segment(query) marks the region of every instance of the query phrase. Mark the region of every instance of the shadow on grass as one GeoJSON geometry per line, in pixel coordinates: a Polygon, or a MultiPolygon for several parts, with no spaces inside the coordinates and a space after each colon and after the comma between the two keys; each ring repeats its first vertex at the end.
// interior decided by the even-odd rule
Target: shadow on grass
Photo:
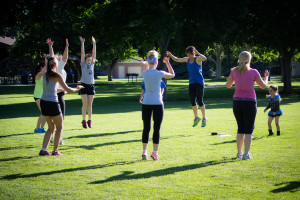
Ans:
{"type": "MultiPolygon", "coordinates": [[[[72,146],[69,147],[73,148],[82,148],[86,150],[93,150],[98,147],[108,146],[112,145],[125,144],[129,143],[142,142],[142,137],[141,139],[133,140],[120,141],[114,142],[110,142],[98,144],[88,145],[72,146]]],[[[179,138],[184,137],[189,137],[192,135],[175,135],[177,136],[173,136],[172,138],[178,138],[179,136],[179,138]]],[[[171,137],[161,137],[160,139],[162,140],[169,139],[171,138],[171,137]]]]}
{"type": "Polygon", "coordinates": [[[164,176],[177,173],[177,172],[181,172],[191,170],[217,165],[225,163],[235,162],[235,159],[225,159],[227,160],[215,161],[210,161],[202,163],[197,164],[193,164],[181,166],[167,168],[144,173],[136,174],[132,174],[135,172],[133,171],[124,171],[122,174],[110,177],[110,178],[103,180],[95,181],[88,183],[91,184],[101,184],[114,181],[130,180],[141,179],[145,179],[149,178],[156,177],[164,176]]]}
{"type": "Polygon", "coordinates": [[[18,146],[16,147],[12,147],[0,148],[0,151],[11,150],[19,149],[23,149],[36,148],[33,146],[18,146]]]}
{"type": "Polygon", "coordinates": [[[11,161],[19,160],[26,159],[30,159],[36,157],[34,156],[28,156],[26,157],[18,157],[8,158],[0,159],[0,162],[11,161]]]}
{"type": "Polygon", "coordinates": [[[52,171],[46,172],[41,172],[29,174],[24,175],[22,174],[14,174],[3,176],[0,179],[1,180],[12,180],[22,178],[29,178],[43,176],[48,176],[54,174],[58,174],[71,172],[88,170],[99,169],[107,167],[110,167],[118,165],[124,165],[131,164],[139,162],[142,162],[139,160],[137,161],[129,161],[131,162],[126,161],[110,163],[102,165],[97,165],[82,167],[65,169],[52,171]]]}
{"type": "Polygon", "coordinates": [[[289,182],[286,182],[274,185],[277,186],[286,185],[280,188],[276,189],[275,189],[270,192],[274,193],[287,192],[291,192],[293,193],[299,191],[300,186],[300,182],[298,181],[293,181],[289,182]]]}
{"type": "Polygon", "coordinates": [[[22,133],[18,134],[14,134],[6,135],[1,135],[0,138],[3,138],[15,136],[29,135],[37,134],[35,133],[22,133]]]}
{"type": "Polygon", "coordinates": [[[80,135],[68,137],[69,138],[63,138],[65,139],[80,138],[88,138],[101,137],[115,135],[130,133],[137,132],[142,132],[142,130],[135,130],[131,131],[126,131],[111,133],[104,133],[92,134],[80,135]]]}
{"type": "MultiPolygon", "coordinates": [[[[227,141],[226,141],[218,143],[210,144],[213,145],[218,145],[225,144],[236,143],[236,139],[233,140],[227,141]]],[[[264,138],[264,136],[260,136],[262,137],[255,137],[252,139],[253,141],[258,140],[264,138]]]]}

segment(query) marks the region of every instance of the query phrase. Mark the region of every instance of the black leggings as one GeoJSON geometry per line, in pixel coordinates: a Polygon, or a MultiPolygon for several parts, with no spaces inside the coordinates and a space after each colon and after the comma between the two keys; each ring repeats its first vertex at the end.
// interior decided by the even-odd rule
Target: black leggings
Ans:
{"type": "Polygon", "coordinates": [[[196,100],[197,102],[199,107],[201,107],[205,104],[203,102],[204,90],[204,86],[200,84],[196,83],[192,84],[190,84],[189,87],[189,93],[191,105],[194,106],[196,105],[196,100]]]}
{"type": "Polygon", "coordinates": [[[238,128],[238,133],[249,134],[253,134],[253,131],[255,126],[255,122],[257,110],[257,105],[256,101],[248,101],[238,100],[234,100],[233,103],[233,112],[237,122],[238,128]]]}
{"type": "Polygon", "coordinates": [[[60,105],[63,117],[64,120],[65,112],[65,103],[64,98],[65,92],[60,92],[58,93],[57,93],[59,104],[60,105]]]}
{"type": "Polygon", "coordinates": [[[151,117],[153,112],[153,118],[154,124],[153,129],[154,127],[153,136],[153,143],[155,144],[159,144],[160,136],[160,129],[162,121],[163,121],[164,107],[163,105],[142,105],[142,116],[144,128],[143,130],[142,141],[144,143],[148,143],[149,139],[149,135],[151,127],[151,117]]]}

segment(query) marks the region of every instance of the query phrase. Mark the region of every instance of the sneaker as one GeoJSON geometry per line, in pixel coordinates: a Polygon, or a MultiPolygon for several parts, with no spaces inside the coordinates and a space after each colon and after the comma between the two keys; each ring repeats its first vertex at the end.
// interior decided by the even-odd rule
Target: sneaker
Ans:
{"type": "Polygon", "coordinates": [[[153,160],[157,160],[158,161],[159,160],[159,156],[153,152],[152,152],[151,156],[153,160]]]}
{"type": "Polygon", "coordinates": [[[53,143],[54,143],[54,137],[53,135],[50,139],[50,142],[53,143]]]}
{"type": "Polygon", "coordinates": [[[193,127],[197,126],[199,123],[201,119],[200,117],[196,117],[194,120],[194,122],[193,127]]]}
{"type": "Polygon", "coordinates": [[[238,159],[242,159],[243,157],[243,153],[237,153],[237,157],[238,159]]]}
{"type": "Polygon", "coordinates": [[[251,157],[250,153],[246,154],[243,154],[243,158],[241,159],[246,160],[252,159],[252,155],[251,157]]]}
{"type": "Polygon", "coordinates": [[[82,124],[83,128],[87,128],[86,121],[84,120],[82,120],[82,124]]]}
{"type": "Polygon", "coordinates": [[[207,118],[203,118],[201,127],[205,127],[206,126],[207,118]]]}
{"type": "Polygon", "coordinates": [[[38,129],[34,129],[34,133],[43,133],[40,129],[39,127],[38,129]]]}
{"type": "Polygon", "coordinates": [[[148,160],[148,155],[147,154],[143,154],[142,156],[142,160],[148,160]]]}
{"type": "Polygon", "coordinates": [[[46,133],[47,131],[46,132],[45,128],[38,128],[43,132],[41,133],[46,133]]]}
{"type": "Polygon", "coordinates": [[[89,128],[92,128],[92,125],[91,127],[92,122],[93,121],[89,120],[87,122],[89,128]]]}
{"type": "Polygon", "coordinates": [[[64,155],[62,154],[58,151],[53,151],[52,154],[52,156],[57,156],[64,155]]]}
{"type": "Polygon", "coordinates": [[[50,152],[41,150],[39,154],[41,156],[45,156],[49,155],[50,156],[51,155],[50,152]]]}
{"type": "Polygon", "coordinates": [[[280,136],[280,131],[277,131],[277,136],[280,136]]]}

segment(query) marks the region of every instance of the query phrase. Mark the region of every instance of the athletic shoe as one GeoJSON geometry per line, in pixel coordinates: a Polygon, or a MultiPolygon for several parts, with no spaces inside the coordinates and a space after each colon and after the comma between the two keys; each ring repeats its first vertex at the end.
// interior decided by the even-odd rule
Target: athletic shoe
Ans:
{"type": "Polygon", "coordinates": [[[50,142],[53,143],[54,143],[54,136],[52,135],[51,139],[50,137],[50,142]]]}
{"type": "Polygon", "coordinates": [[[91,127],[92,122],[93,121],[89,120],[87,122],[89,128],[92,128],[92,125],[91,127]]]}
{"type": "Polygon", "coordinates": [[[152,152],[151,156],[153,160],[157,160],[158,161],[159,160],[159,156],[153,152],[152,152]]]}
{"type": "Polygon", "coordinates": [[[39,154],[41,156],[45,156],[49,155],[50,156],[51,155],[50,152],[41,150],[39,154]]]}
{"type": "Polygon", "coordinates": [[[43,133],[40,129],[39,127],[38,129],[34,129],[34,133],[43,133]]]}
{"type": "Polygon", "coordinates": [[[207,118],[203,118],[201,127],[205,127],[206,126],[207,118]]]}
{"type": "Polygon", "coordinates": [[[199,123],[201,119],[200,117],[196,117],[194,120],[194,122],[193,127],[197,126],[199,123]]]}
{"type": "Polygon", "coordinates": [[[46,133],[47,131],[46,132],[45,128],[38,128],[43,132],[41,133],[46,133]]]}
{"type": "Polygon", "coordinates": [[[148,155],[147,154],[143,154],[142,156],[142,160],[148,160],[148,155]]]}
{"type": "Polygon", "coordinates": [[[82,124],[83,128],[87,128],[86,121],[84,120],[82,120],[82,124]]]}
{"type": "Polygon", "coordinates": [[[250,153],[246,154],[243,154],[243,158],[241,159],[246,160],[252,159],[252,155],[251,157],[250,153]]]}
{"type": "Polygon", "coordinates": [[[53,151],[52,154],[52,156],[57,156],[64,155],[62,154],[58,151],[53,151]]]}
{"type": "Polygon", "coordinates": [[[243,153],[237,153],[237,157],[238,159],[242,159],[243,157],[243,153]]]}

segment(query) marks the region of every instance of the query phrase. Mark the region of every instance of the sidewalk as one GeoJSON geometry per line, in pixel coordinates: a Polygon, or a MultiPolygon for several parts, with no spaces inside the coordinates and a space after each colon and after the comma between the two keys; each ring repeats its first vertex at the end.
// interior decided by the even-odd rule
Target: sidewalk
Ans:
{"type": "MultiPolygon", "coordinates": [[[[223,83],[225,84],[221,84],[209,85],[205,86],[205,88],[214,88],[224,86],[227,84],[223,83]]],[[[189,89],[188,86],[187,88],[180,89],[176,89],[166,90],[169,91],[184,91],[189,89]]]]}

